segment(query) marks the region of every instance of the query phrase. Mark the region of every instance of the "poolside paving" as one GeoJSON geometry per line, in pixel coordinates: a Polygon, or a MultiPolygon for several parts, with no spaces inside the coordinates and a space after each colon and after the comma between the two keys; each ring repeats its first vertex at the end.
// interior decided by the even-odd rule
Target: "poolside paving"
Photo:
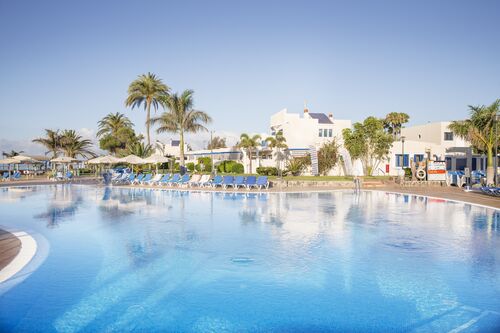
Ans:
{"type": "Polygon", "coordinates": [[[5,267],[17,256],[21,249],[21,241],[15,236],[9,232],[0,229],[0,271],[5,267]]]}

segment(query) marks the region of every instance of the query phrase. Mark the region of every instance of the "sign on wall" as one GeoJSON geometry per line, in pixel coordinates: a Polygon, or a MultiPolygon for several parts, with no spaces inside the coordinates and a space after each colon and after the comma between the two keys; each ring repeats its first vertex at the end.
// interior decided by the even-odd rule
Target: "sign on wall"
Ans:
{"type": "Polygon", "coordinates": [[[444,161],[429,161],[428,164],[427,168],[428,178],[429,181],[445,181],[446,179],[446,162],[444,161]]]}

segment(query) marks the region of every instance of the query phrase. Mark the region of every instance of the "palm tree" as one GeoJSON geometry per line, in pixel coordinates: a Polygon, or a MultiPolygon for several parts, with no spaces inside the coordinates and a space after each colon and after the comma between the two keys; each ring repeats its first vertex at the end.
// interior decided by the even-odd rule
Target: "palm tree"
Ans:
{"type": "Polygon", "coordinates": [[[88,139],[84,139],[73,130],[64,130],[61,134],[60,139],[61,149],[67,157],[77,158],[77,156],[81,156],[86,158],[90,156],[90,157],[94,157],[97,155],[89,149],[93,146],[92,141],[88,139]]]}
{"type": "Polygon", "coordinates": [[[127,155],[132,154],[137,156],[143,158],[149,157],[153,152],[153,146],[148,144],[144,144],[143,142],[136,142],[136,143],[127,147],[127,155]]]}
{"type": "Polygon", "coordinates": [[[384,128],[388,131],[387,132],[394,135],[394,137],[398,137],[401,133],[401,131],[402,125],[408,122],[410,118],[408,114],[404,113],[394,112],[390,112],[392,113],[387,114],[385,118],[386,119],[383,119],[384,124],[384,128]]]}
{"type": "Polygon", "coordinates": [[[459,121],[454,121],[449,125],[449,129],[454,132],[457,136],[470,142],[474,148],[487,153],[487,185],[492,185],[494,181],[493,152],[499,138],[497,130],[497,115],[499,114],[500,106],[500,99],[498,99],[488,106],[469,106],[470,112],[470,119],[459,121]]]}
{"type": "Polygon", "coordinates": [[[147,143],[150,144],[150,121],[151,117],[150,110],[152,104],[156,112],[160,103],[160,100],[168,96],[170,88],[162,82],[162,80],[152,73],[150,73],[141,75],[131,83],[128,89],[128,96],[125,102],[125,106],[140,107],[142,104],[147,113],[146,120],[147,143]]]}
{"type": "Polygon", "coordinates": [[[159,124],[157,131],[158,134],[166,132],[177,133],[179,134],[180,144],[180,164],[183,168],[185,164],[184,157],[184,134],[189,132],[194,133],[201,131],[207,131],[207,128],[202,124],[207,124],[211,122],[211,118],[207,113],[193,109],[193,96],[194,92],[191,90],[186,90],[180,95],[176,94],[167,95],[162,98],[162,103],[169,111],[164,113],[158,117],[155,117],[150,120],[151,125],[159,124]]]}
{"type": "Polygon", "coordinates": [[[11,152],[10,153],[4,152],[2,152],[2,155],[5,157],[9,158],[17,156],[25,152],[23,151],[19,151],[11,150],[11,152]]]}
{"type": "Polygon", "coordinates": [[[31,142],[38,143],[44,146],[47,150],[45,153],[46,155],[50,153],[52,154],[52,158],[56,158],[61,147],[61,136],[59,132],[59,130],[55,130],[45,129],[46,134],[45,137],[42,137],[31,140],[33,141],[31,142]]]}
{"type": "Polygon", "coordinates": [[[281,163],[284,158],[285,158],[285,154],[282,152],[282,148],[283,149],[289,148],[288,147],[286,143],[286,139],[283,135],[283,131],[281,130],[275,134],[275,136],[268,137],[265,141],[268,143],[268,147],[272,149],[276,149],[275,155],[276,157],[277,163],[277,167],[281,175],[281,163]]]}
{"type": "Polygon", "coordinates": [[[133,124],[128,117],[123,114],[117,112],[116,114],[110,113],[98,122],[98,131],[96,135],[97,138],[107,135],[115,135],[123,128],[132,128],[133,124]]]}
{"type": "Polygon", "coordinates": [[[260,145],[261,141],[261,136],[257,134],[250,137],[248,134],[244,133],[240,135],[240,142],[236,146],[246,151],[247,155],[249,159],[249,173],[252,173],[252,152],[260,145]]]}

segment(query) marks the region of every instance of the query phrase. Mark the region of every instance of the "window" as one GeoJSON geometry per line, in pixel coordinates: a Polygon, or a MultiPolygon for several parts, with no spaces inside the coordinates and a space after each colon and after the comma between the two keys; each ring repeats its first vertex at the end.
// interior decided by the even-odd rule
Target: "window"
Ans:
{"type": "Polygon", "coordinates": [[[322,137],[323,135],[323,130],[321,129],[319,129],[319,137],[322,137]]]}
{"type": "Polygon", "coordinates": [[[328,137],[328,131],[329,130],[325,129],[323,131],[323,137],[328,137]]]}
{"type": "Polygon", "coordinates": [[[453,141],[453,132],[444,132],[444,140],[447,141],[453,141]]]}
{"type": "Polygon", "coordinates": [[[328,133],[329,131],[328,136],[331,137],[333,136],[333,131],[334,130],[330,129],[329,128],[328,133]]]}
{"type": "Polygon", "coordinates": [[[414,162],[417,163],[418,163],[424,160],[424,155],[422,154],[414,154],[414,162]]]}
{"type": "Polygon", "coordinates": [[[408,154],[404,154],[404,158],[402,154],[396,154],[396,167],[408,167],[409,165],[409,156],[408,154]]]}

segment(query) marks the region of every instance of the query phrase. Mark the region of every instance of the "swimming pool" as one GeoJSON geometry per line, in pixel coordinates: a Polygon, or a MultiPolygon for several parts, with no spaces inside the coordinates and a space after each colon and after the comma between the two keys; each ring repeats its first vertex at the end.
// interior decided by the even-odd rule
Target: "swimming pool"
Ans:
{"type": "Polygon", "coordinates": [[[31,332],[155,332],[159,331],[192,332],[344,331],[373,332],[461,332],[492,331],[500,327],[500,214],[496,210],[430,198],[373,191],[355,193],[351,191],[248,194],[198,192],[64,185],[0,189],[0,226],[30,232],[38,242],[39,250],[32,263],[9,284],[0,285],[0,331],[31,332]]]}

